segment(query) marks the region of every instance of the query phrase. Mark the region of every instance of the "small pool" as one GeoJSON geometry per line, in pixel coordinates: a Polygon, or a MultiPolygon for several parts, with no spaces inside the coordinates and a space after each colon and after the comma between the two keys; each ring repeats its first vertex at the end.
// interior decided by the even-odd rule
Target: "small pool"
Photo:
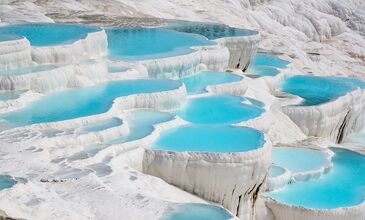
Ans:
{"type": "Polygon", "coordinates": [[[270,168],[269,173],[269,177],[277,177],[285,173],[287,171],[282,167],[274,165],[273,164],[270,168]]]}
{"type": "Polygon", "coordinates": [[[258,32],[256,31],[245,29],[241,29],[228,26],[223,24],[211,23],[196,22],[184,21],[172,21],[168,24],[167,28],[181,32],[198,34],[207,37],[207,38],[212,40],[225,37],[247,36],[252,35],[258,34],[258,32]]]}
{"type": "Polygon", "coordinates": [[[275,67],[267,66],[263,66],[257,65],[259,66],[250,66],[248,70],[246,71],[252,74],[263,76],[275,76],[281,71],[275,67]]]}
{"type": "Polygon", "coordinates": [[[327,165],[329,162],[326,153],[321,151],[303,148],[287,147],[274,147],[272,150],[272,160],[273,164],[283,167],[287,169],[293,173],[297,173],[315,170],[327,165]]]}
{"type": "Polygon", "coordinates": [[[365,156],[352,151],[336,148],[332,148],[335,154],[332,160],[333,164],[333,168],[328,173],[323,175],[319,178],[313,179],[306,181],[292,183],[277,191],[268,193],[271,197],[283,203],[298,206],[302,206],[306,208],[323,209],[332,209],[357,205],[365,201],[365,156]]]}
{"type": "Polygon", "coordinates": [[[0,42],[5,41],[9,41],[22,39],[22,37],[14,35],[4,34],[0,34],[0,42]]]}
{"type": "Polygon", "coordinates": [[[13,69],[0,71],[0,76],[6,76],[21,75],[34,73],[39,72],[46,71],[58,68],[58,66],[56,65],[37,65],[35,66],[24,67],[13,69]]]}
{"type": "Polygon", "coordinates": [[[161,218],[161,220],[228,220],[233,218],[233,217],[228,211],[221,207],[212,205],[202,204],[196,204],[192,203],[194,204],[181,204],[179,205],[172,211],[167,212],[164,217],[161,218]]]}
{"type": "Polygon", "coordinates": [[[125,71],[129,70],[129,68],[124,66],[109,66],[108,69],[108,73],[114,73],[127,72],[125,71]]]}
{"type": "Polygon", "coordinates": [[[0,34],[8,34],[22,36],[29,40],[32,46],[48,46],[64,44],[69,44],[74,42],[80,39],[85,38],[88,33],[100,31],[101,28],[93,26],[78,24],[52,23],[22,23],[18,24],[12,24],[0,27],[0,34]]]}
{"type": "Polygon", "coordinates": [[[198,94],[207,92],[206,87],[210,85],[214,85],[218,84],[234,82],[239,81],[243,79],[243,77],[239,76],[238,75],[225,72],[219,72],[206,71],[193,75],[187,77],[181,78],[181,80],[185,85],[188,93],[191,94],[198,94]]]}
{"type": "Polygon", "coordinates": [[[250,66],[252,68],[260,67],[261,66],[279,68],[285,68],[290,62],[279,58],[278,56],[272,54],[266,53],[257,53],[253,58],[251,61],[250,66]]]}
{"type": "Polygon", "coordinates": [[[85,125],[79,128],[79,129],[75,132],[80,133],[97,132],[100,131],[114,127],[119,126],[123,124],[123,122],[121,119],[114,117],[112,118],[111,118],[95,122],[85,125]]]}
{"type": "Polygon", "coordinates": [[[340,96],[359,88],[365,89],[365,82],[353,78],[337,77],[327,77],[304,75],[297,75],[288,78],[284,80],[281,90],[284,92],[296,95],[301,97],[305,100],[300,105],[306,106],[317,105],[325,103],[335,99],[340,96]]]}
{"type": "Polygon", "coordinates": [[[137,140],[145,137],[153,132],[154,128],[153,126],[156,124],[165,122],[169,121],[173,119],[173,117],[171,114],[152,110],[150,109],[137,109],[139,110],[135,110],[131,113],[130,118],[128,122],[130,133],[126,136],[120,137],[112,140],[108,143],[111,144],[118,144],[126,142],[131,141],[137,140]]]}
{"type": "Polygon", "coordinates": [[[183,119],[190,122],[198,124],[216,124],[220,123],[227,124],[236,123],[250,119],[255,118],[259,116],[263,113],[263,109],[255,105],[249,104],[243,104],[244,98],[238,96],[226,95],[213,95],[209,96],[205,96],[196,98],[192,98],[188,99],[184,106],[174,112],[176,114],[183,119]]]}
{"type": "Polygon", "coordinates": [[[16,184],[18,182],[14,180],[11,176],[5,175],[0,175],[0,190],[1,190],[5,189],[10,188],[16,184]]]}
{"type": "Polygon", "coordinates": [[[153,144],[154,148],[161,150],[174,151],[181,152],[186,151],[209,152],[243,152],[260,148],[264,143],[264,134],[252,128],[220,125],[203,125],[189,124],[162,131],[157,139],[153,144]]]}
{"type": "Polygon", "coordinates": [[[38,123],[59,121],[97,114],[104,113],[111,107],[114,100],[118,97],[136,94],[157,92],[175,89],[181,86],[180,81],[168,80],[125,80],[123,81],[114,81],[94,86],[67,90],[59,92],[51,93],[47,95],[19,110],[3,114],[0,114],[0,118],[4,119],[12,124],[18,126],[38,123]]]}
{"type": "Polygon", "coordinates": [[[192,46],[199,46],[214,45],[215,43],[206,39],[206,38],[200,35],[183,33],[162,28],[153,28],[131,27],[117,27],[113,28],[110,28],[106,30],[108,38],[109,57],[113,59],[134,60],[140,60],[162,58],[187,54],[193,52],[192,46]]]}
{"type": "Polygon", "coordinates": [[[20,97],[20,95],[24,93],[26,91],[22,90],[19,90],[15,91],[0,91],[0,101],[6,101],[16,99],[20,97]]]}

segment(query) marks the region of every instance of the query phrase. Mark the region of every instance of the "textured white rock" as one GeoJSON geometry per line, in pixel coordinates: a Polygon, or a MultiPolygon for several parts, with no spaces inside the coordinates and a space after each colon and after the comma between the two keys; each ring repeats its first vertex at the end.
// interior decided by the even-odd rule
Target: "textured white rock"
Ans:
{"type": "Polygon", "coordinates": [[[0,71],[3,70],[13,69],[21,67],[28,66],[32,63],[31,53],[31,49],[30,44],[28,40],[24,38],[8,41],[0,41],[0,71]]]}
{"type": "Polygon", "coordinates": [[[363,112],[365,108],[364,95],[363,90],[358,89],[338,98],[333,101],[319,105],[313,106],[286,106],[282,108],[282,111],[290,117],[301,129],[306,135],[310,136],[323,137],[333,141],[338,142],[350,132],[358,129],[363,126],[363,112]]]}
{"type": "Polygon", "coordinates": [[[69,64],[76,63],[82,60],[89,59],[99,58],[106,54],[107,44],[107,37],[105,31],[101,30],[96,32],[88,33],[85,38],[76,41],[70,44],[52,46],[36,47],[32,47],[31,53],[33,61],[34,61],[40,64],[69,64]]]}

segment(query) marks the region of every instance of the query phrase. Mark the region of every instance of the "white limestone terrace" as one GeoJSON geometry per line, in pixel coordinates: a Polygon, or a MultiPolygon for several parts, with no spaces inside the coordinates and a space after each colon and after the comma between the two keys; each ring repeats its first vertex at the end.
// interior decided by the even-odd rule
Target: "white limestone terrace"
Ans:
{"type": "MultiPolygon", "coordinates": [[[[203,21],[212,20],[239,27],[250,27],[259,30],[262,38],[261,49],[284,53],[292,58],[296,73],[307,72],[315,72],[320,74],[355,75],[361,77],[364,69],[363,5],[361,0],[341,1],[299,1],[294,2],[280,1],[235,1],[226,2],[210,0],[206,1],[185,2],[169,0],[162,4],[158,1],[133,1],[129,0],[111,1],[20,1],[6,0],[0,7],[0,19],[5,22],[24,21],[74,21],[98,22],[99,17],[103,23],[113,23],[121,20],[120,15],[149,17],[182,18],[203,21]]],[[[162,216],[162,210],[172,203],[166,201],[183,202],[205,202],[200,199],[187,194],[156,178],[123,167],[127,160],[132,166],[140,160],[143,150],[129,151],[129,147],[123,148],[116,146],[103,150],[94,157],[82,162],[75,162],[73,167],[69,167],[61,160],[55,165],[48,162],[52,159],[59,159],[55,155],[67,155],[70,148],[65,147],[61,148],[33,147],[30,142],[26,144],[16,143],[12,144],[2,143],[1,156],[4,162],[1,167],[5,167],[4,172],[12,173],[16,176],[25,176],[34,181],[0,192],[0,207],[6,210],[10,216],[43,219],[60,216],[73,219],[98,218],[156,219],[162,216]],[[78,179],[66,178],[66,182],[47,183],[53,179],[57,182],[64,176],[71,176],[78,172],[86,175],[78,179]],[[100,164],[101,161],[109,163],[113,173],[108,174],[108,168],[100,164]],[[45,177],[46,184],[38,181],[46,172],[51,178],[45,177]],[[88,172],[91,170],[99,170],[98,175],[88,172]],[[63,174],[50,175],[64,169],[63,174]],[[77,166],[84,163],[91,166],[77,166]],[[24,170],[30,170],[25,175],[24,170]],[[15,162],[18,166],[14,167],[15,162]]],[[[251,120],[246,123],[265,132],[268,139],[275,143],[295,143],[308,137],[287,115],[281,113],[280,106],[295,102],[298,98],[287,96],[283,98],[276,98],[282,95],[275,92],[275,82],[267,81],[268,77],[261,78],[249,80],[253,84],[242,90],[246,96],[258,99],[264,103],[267,110],[261,118],[251,120]]],[[[363,215],[361,206],[355,207],[357,215],[346,214],[350,208],[336,210],[332,213],[322,210],[318,211],[297,209],[300,213],[309,213],[304,218],[286,215],[285,208],[279,203],[276,214],[276,219],[308,219],[313,218],[334,219],[342,214],[350,219],[360,219],[363,215]]],[[[7,104],[16,108],[23,105],[23,101],[18,99],[7,104]]],[[[256,214],[262,212],[261,207],[256,203],[256,214]]],[[[142,76],[148,71],[140,66],[142,76]]],[[[14,65],[28,66],[29,62],[14,65]]]]}

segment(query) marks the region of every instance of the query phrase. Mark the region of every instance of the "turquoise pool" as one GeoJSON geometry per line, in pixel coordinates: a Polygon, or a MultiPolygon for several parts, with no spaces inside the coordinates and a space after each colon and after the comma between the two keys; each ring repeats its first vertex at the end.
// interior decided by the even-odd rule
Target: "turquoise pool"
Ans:
{"type": "Polygon", "coordinates": [[[77,129],[77,133],[81,133],[96,132],[100,131],[114,127],[119,126],[123,124],[123,122],[121,119],[117,118],[113,117],[115,118],[111,118],[99,121],[85,125],[77,129]]]}
{"type": "Polygon", "coordinates": [[[228,220],[233,218],[233,216],[226,210],[220,207],[212,205],[202,204],[196,204],[192,203],[194,204],[184,204],[178,205],[174,211],[167,212],[164,217],[161,218],[161,220],[228,220]]]}
{"type": "Polygon", "coordinates": [[[20,75],[29,74],[39,72],[46,71],[50,70],[55,69],[59,66],[56,65],[38,65],[34,66],[24,67],[13,69],[0,71],[0,76],[5,76],[20,75]]]}
{"type": "Polygon", "coordinates": [[[316,105],[328,102],[336,98],[354,90],[358,88],[365,89],[365,82],[353,78],[337,77],[323,77],[319,76],[298,75],[287,78],[282,84],[281,89],[284,92],[296,95],[301,97],[305,100],[300,104],[305,106],[316,105]]]}
{"type": "Polygon", "coordinates": [[[257,65],[259,66],[250,66],[248,70],[247,70],[248,72],[256,75],[265,76],[275,76],[280,72],[277,68],[269,66],[263,66],[257,65]]]}
{"type": "Polygon", "coordinates": [[[272,54],[266,53],[257,53],[253,58],[251,61],[250,66],[252,68],[263,67],[261,66],[268,67],[281,68],[285,68],[290,62],[287,61],[279,58],[278,56],[272,54]]]}
{"type": "Polygon", "coordinates": [[[181,32],[198,34],[207,37],[207,38],[212,40],[224,37],[225,37],[248,36],[258,34],[258,32],[256,31],[245,29],[241,29],[228,26],[223,24],[211,23],[196,22],[184,21],[172,21],[168,24],[167,28],[181,32]]]}
{"type": "Polygon", "coordinates": [[[19,24],[12,24],[0,27],[0,34],[8,34],[22,36],[28,39],[32,46],[49,46],[63,44],[67,44],[72,43],[78,40],[78,39],[85,38],[88,33],[100,31],[101,28],[93,26],[78,24],[54,23],[21,23],[19,24]]]}
{"type": "Polygon", "coordinates": [[[277,177],[285,173],[287,171],[282,167],[274,165],[273,164],[270,168],[269,173],[269,177],[277,177]]]}
{"type": "Polygon", "coordinates": [[[264,134],[252,128],[220,125],[202,125],[190,124],[188,125],[184,125],[162,131],[157,139],[153,144],[155,149],[181,152],[186,151],[209,152],[243,152],[260,148],[264,143],[264,134]]]}
{"type": "Polygon", "coordinates": [[[145,137],[153,132],[154,128],[153,126],[156,124],[172,120],[173,116],[172,115],[168,113],[160,112],[149,109],[139,109],[133,111],[128,122],[130,133],[126,136],[120,137],[112,140],[107,143],[112,144],[118,144],[140,139],[145,137]]]}
{"type": "Polygon", "coordinates": [[[223,72],[204,71],[197,74],[182,78],[181,77],[181,81],[185,84],[188,94],[198,94],[207,92],[206,87],[210,85],[214,85],[218,84],[234,82],[239,81],[243,79],[243,77],[231,73],[223,72]]]}
{"type": "Polygon", "coordinates": [[[302,148],[288,147],[274,147],[272,150],[272,160],[273,164],[283,167],[287,169],[293,173],[297,173],[309,171],[318,169],[328,164],[327,156],[324,152],[316,150],[302,148]]]}
{"type": "Polygon", "coordinates": [[[176,114],[183,119],[190,122],[198,124],[219,124],[217,123],[229,124],[236,123],[250,119],[255,118],[261,115],[264,110],[260,107],[250,104],[244,104],[242,103],[245,99],[241,97],[229,95],[213,95],[209,96],[206,96],[188,99],[184,106],[174,112],[176,114]]]}
{"type": "Polygon", "coordinates": [[[0,175],[0,190],[1,190],[5,189],[10,188],[16,184],[17,183],[11,176],[5,175],[0,175]]]}
{"type": "Polygon", "coordinates": [[[332,148],[335,154],[332,161],[333,163],[333,168],[327,173],[318,178],[302,182],[296,182],[288,185],[278,191],[270,192],[269,195],[273,198],[283,203],[292,205],[301,206],[308,208],[321,209],[330,209],[357,205],[365,201],[365,156],[352,151],[338,148],[332,148]]]}
{"type": "Polygon", "coordinates": [[[182,33],[175,31],[162,28],[145,28],[139,27],[135,28],[129,27],[117,27],[113,28],[110,28],[106,30],[108,38],[109,57],[113,59],[134,60],[141,60],[159,58],[163,58],[186,54],[193,52],[192,46],[203,46],[216,44],[213,42],[208,40],[204,37],[199,35],[182,33]]]}
{"type": "Polygon", "coordinates": [[[175,89],[181,86],[180,81],[168,80],[126,80],[124,81],[114,81],[94,86],[67,90],[59,92],[51,93],[28,105],[22,109],[16,111],[3,114],[0,114],[0,118],[4,119],[10,123],[18,126],[38,123],[59,121],[97,114],[106,112],[112,105],[113,101],[118,97],[134,94],[149,93],[175,89]]]}

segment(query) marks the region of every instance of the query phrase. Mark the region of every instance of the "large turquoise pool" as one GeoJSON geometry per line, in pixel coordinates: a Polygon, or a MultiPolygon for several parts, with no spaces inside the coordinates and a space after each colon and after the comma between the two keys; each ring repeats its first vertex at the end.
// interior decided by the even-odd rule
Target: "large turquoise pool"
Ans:
{"type": "Polygon", "coordinates": [[[285,168],[293,173],[297,173],[316,170],[328,164],[327,154],[321,151],[303,148],[287,147],[274,147],[272,150],[272,160],[273,164],[280,166],[285,168]]]}
{"type": "Polygon", "coordinates": [[[307,208],[322,209],[331,209],[335,208],[353,206],[364,202],[365,198],[365,156],[348,150],[336,148],[332,148],[335,154],[332,160],[333,164],[333,168],[328,173],[323,175],[319,178],[313,179],[306,181],[292,183],[277,191],[270,192],[269,195],[273,198],[283,203],[291,205],[302,206],[307,208]]]}
{"type": "Polygon", "coordinates": [[[301,97],[305,100],[300,104],[305,106],[316,105],[321,104],[332,100],[336,98],[354,90],[358,88],[365,89],[365,82],[357,79],[352,78],[338,77],[325,77],[317,76],[301,75],[297,75],[288,78],[283,81],[281,90],[284,92],[290,93],[301,97]]]}
{"type": "Polygon", "coordinates": [[[58,121],[70,119],[102,113],[106,112],[111,106],[114,100],[118,97],[134,94],[156,92],[175,89],[182,85],[179,81],[169,80],[126,80],[124,81],[114,81],[94,86],[67,90],[66,91],[51,93],[28,105],[24,108],[10,113],[0,114],[0,117],[13,124],[19,126],[37,123],[58,121]]]}
{"type": "Polygon", "coordinates": [[[178,205],[176,209],[165,214],[166,215],[161,218],[161,220],[228,220],[233,218],[233,216],[226,210],[220,207],[212,205],[202,204],[196,204],[192,203],[194,204],[184,204],[178,205]]]}
{"type": "Polygon", "coordinates": [[[0,34],[8,34],[22,36],[28,39],[32,46],[47,46],[72,43],[78,39],[85,38],[88,33],[99,31],[102,30],[98,27],[78,24],[52,23],[23,23],[19,24],[12,24],[0,27],[0,34]]]}
{"type": "Polygon", "coordinates": [[[246,127],[242,127],[219,125],[202,125],[190,124],[188,125],[184,125],[162,131],[157,139],[153,144],[155,149],[181,152],[186,151],[209,152],[242,152],[256,149],[261,147],[264,143],[264,136],[261,132],[251,128],[246,127]]]}
{"type": "Polygon", "coordinates": [[[200,35],[183,33],[162,28],[122,27],[116,27],[114,28],[110,28],[106,30],[108,38],[109,57],[113,59],[136,60],[140,60],[169,57],[191,53],[193,51],[192,46],[197,46],[212,45],[216,43],[208,40],[204,37],[200,35]]]}
{"type": "Polygon", "coordinates": [[[195,75],[193,75],[186,77],[182,78],[181,80],[185,85],[188,93],[191,94],[198,94],[207,92],[206,87],[210,85],[214,85],[239,81],[243,79],[243,77],[231,73],[223,72],[204,71],[195,75]]]}
{"type": "Polygon", "coordinates": [[[242,103],[245,99],[241,97],[229,95],[212,95],[210,96],[206,96],[195,98],[188,99],[184,106],[174,112],[176,114],[183,119],[190,122],[198,124],[219,124],[217,123],[229,124],[236,123],[257,117],[261,115],[264,111],[262,108],[252,104],[244,104],[242,103]]]}

